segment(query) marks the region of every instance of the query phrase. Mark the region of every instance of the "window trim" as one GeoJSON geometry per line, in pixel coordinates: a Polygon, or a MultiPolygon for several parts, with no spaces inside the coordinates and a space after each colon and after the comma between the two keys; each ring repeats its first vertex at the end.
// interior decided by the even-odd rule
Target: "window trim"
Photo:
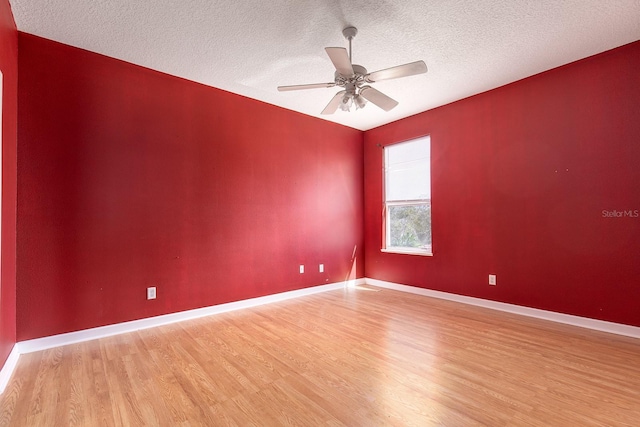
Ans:
{"type": "MultiPolygon", "coordinates": [[[[431,151],[431,141],[430,134],[426,134],[421,136],[383,146],[382,164],[383,210],[382,220],[383,222],[382,233],[383,231],[381,253],[388,253],[423,256],[433,256],[433,241],[428,249],[424,249],[407,247],[388,247],[391,225],[389,219],[388,206],[395,206],[412,205],[427,204],[431,207],[431,199],[399,200],[387,201],[386,192],[387,183],[386,166],[386,149],[395,145],[412,142],[419,139],[425,138],[429,138],[429,151],[431,151]]],[[[431,176],[431,156],[429,156],[429,173],[431,176]]]]}
{"type": "Polygon", "coordinates": [[[434,256],[432,251],[430,252],[424,250],[420,250],[413,248],[407,248],[407,251],[400,248],[395,248],[391,249],[381,248],[380,252],[384,253],[401,254],[406,255],[410,255],[425,256],[429,257],[434,256]]]}

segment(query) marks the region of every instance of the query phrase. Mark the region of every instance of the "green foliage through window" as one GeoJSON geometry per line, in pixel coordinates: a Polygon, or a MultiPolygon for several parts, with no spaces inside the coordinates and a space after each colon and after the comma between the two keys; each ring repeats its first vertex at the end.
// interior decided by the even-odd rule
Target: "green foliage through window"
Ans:
{"type": "Polygon", "coordinates": [[[413,205],[389,205],[390,235],[390,247],[397,247],[427,249],[431,249],[431,209],[430,202],[426,203],[413,205]]]}

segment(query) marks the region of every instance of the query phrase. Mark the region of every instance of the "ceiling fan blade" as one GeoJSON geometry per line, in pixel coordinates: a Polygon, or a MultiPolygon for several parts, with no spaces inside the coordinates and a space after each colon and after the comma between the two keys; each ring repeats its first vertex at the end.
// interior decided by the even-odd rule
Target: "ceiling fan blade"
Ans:
{"type": "Polygon", "coordinates": [[[369,86],[365,86],[360,89],[359,94],[369,101],[376,105],[385,111],[389,111],[397,106],[398,102],[379,91],[369,86]]]}
{"type": "Polygon", "coordinates": [[[347,92],[344,90],[337,92],[336,94],[327,105],[321,113],[322,114],[332,114],[336,112],[342,101],[343,95],[347,92]]]}
{"type": "Polygon", "coordinates": [[[364,79],[368,82],[374,82],[410,76],[425,73],[427,72],[427,67],[423,60],[414,62],[377,71],[368,74],[364,79]]]}
{"type": "Polygon", "coordinates": [[[332,47],[328,47],[324,49],[326,51],[338,73],[344,77],[349,77],[353,75],[354,71],[348,54],[345,48],[332,47]]]}
{"type": "Polygon", "coordinates": [[[297,85],[279,86],[277,87],[278,91],[290,91],[310,89],[323,88],[327,88],[334,87],[336,84],[332,82],[330,83],[325,83],[309,84],[297,85]]]}

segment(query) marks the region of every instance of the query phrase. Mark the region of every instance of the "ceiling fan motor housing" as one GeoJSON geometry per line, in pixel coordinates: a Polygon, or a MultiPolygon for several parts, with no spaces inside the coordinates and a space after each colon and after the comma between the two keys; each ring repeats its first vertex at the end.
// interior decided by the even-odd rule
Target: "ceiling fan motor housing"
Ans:
{"type": "Polygon", "coordinates": [[[336,71],[334,75],[335,77],[335,83],[337,86],[344,87],[348,92],[352,92],[361,85],[366,82],[367,71],[365,67],[355,64],[352,65],[354,73],[352,76],[347,77],[342,75],[336,71]]]}

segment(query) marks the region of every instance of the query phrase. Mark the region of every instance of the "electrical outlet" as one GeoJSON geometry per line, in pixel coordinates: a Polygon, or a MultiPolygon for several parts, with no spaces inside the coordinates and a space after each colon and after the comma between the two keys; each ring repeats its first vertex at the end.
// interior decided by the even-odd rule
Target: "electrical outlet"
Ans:
{"type": "Polygon", "coordinates": [[[300,265],[299,270],[301,275],[302,274],[304,273],[304,265],[300,265]]]}
{"type": "Polygon", "coordinates": [[[496,284],[496,275],[490,274],[489,277],[489,285],[491,285],[495,286],[496,284]]]}
{"type": "Polygon", "coordinates": [[[319,264],[319,272],[322,273],[324,272],[324,264],[319,264]]]}
{"type": "Polygon", "coordinates": [[[156,287],[148,287],[147,290],[147,300],[157,299],[156,298],[156,287]]]}

